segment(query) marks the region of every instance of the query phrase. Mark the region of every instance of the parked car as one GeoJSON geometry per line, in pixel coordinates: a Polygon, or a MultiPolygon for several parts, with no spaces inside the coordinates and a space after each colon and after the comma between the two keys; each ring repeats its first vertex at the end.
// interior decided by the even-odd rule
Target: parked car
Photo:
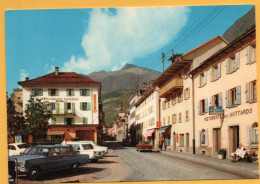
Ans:
{"type": "Polygon", "coordinates": [[[80,165],[84,165],[85,164],[89,161],[89,155],[78,155],[70,146],[66,145],[37,145],[39,146],[34,146],[26,149],[22,155],[14,156],[9,157],[9,159],[17,159],[17,164],[19,173],[17,174],[26,174],[32,179],[37,179],[43,172],[47,172],[57,170],[65,169],[69,168],[73,170],[77,170],[80,165]]]}
{"type": "Polygon", "coordinates": [[[98,160],[98,159],[102,158],[104,154],[103,153],[103,152],[94,147],[92,144],[83,142],[81,141],[70,141],[65,143],[68,145],[71,145],[75,152],[77,152],[79,154],[87,154],[89,155],[89,159],[93,162],[97,162],[98,160]]]}
{"type": "Polygon", "coordinates": [[[140,141],[136,146],[136,150],[141,152],[142,151],[152,151],[153,149],[153,145],[151,145],[149,141],[140,141]]]}
{"type": "Polygon", "coordinates": [[[108,153],[108,148],[104,146],[100,146],[95,143],[92,141],[77,141],[83,143],[91,144],[94,148],[95,149],[99,151],[102,151],[103,153],[103,157],[105,153],[108,153]]]}
{"type": "Polygon", "coordinates": [[[18,155],[22,154],[25,150],[25,149],[29,147],[26,143],[12,143],[8,145],[8,150],[9,156],[18,155]]]}

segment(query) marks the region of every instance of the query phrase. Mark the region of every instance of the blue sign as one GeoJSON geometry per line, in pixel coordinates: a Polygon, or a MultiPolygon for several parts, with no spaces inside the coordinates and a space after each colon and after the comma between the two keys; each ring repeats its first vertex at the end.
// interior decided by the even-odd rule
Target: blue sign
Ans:
{"type": "Polygon", "coordinates": [[[15,136],[15,142],[20,142],[18,143],[22,142],[22,140],[21,136],[15,136]]]}
{"type": "Polygon", "coordinates": [[[210,106],[209,109],[209,114],[222,113],[222,109],[223,111],[222,106],[210,106]]]}

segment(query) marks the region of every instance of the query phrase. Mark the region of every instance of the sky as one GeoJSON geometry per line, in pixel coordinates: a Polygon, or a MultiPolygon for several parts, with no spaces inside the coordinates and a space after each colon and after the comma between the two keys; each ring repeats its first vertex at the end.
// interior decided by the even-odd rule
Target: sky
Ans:
{"type": "Polygon", "coordinates": [[[174,53],[184,53],[196,47],[210,39],[218,35],[223,35],[226,30],[238,19],[250,10],[254,6],[250,5],[230,5],[228,6],[214,6],[158,7],[122,8],[68,9],[38,10],[9,10],[5,12],[6,59],[6,81],[8,95],[12,94],[14,88],[19,88],[18,81],[24,81],[26,76],[31,79],[39,77],[47,74],[53,72],[55,67],[59,67],[59,70],[65,72],[69,71],[84,74],[88,74],[92,72],[104,70],[108,72],[119,70],[127,63],[133,64],[161,72],[163,71],[162,60],[162,53],[165,53],[165,69],[171,64],[168,60],[173,50],[174,53]]]}

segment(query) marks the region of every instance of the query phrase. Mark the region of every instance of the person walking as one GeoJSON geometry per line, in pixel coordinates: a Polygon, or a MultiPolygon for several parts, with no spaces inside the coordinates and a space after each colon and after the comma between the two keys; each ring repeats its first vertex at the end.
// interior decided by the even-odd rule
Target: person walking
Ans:
{"type": "Polygon", "coordinates": [[[159,147],[161,150],[162,151],[163,144],[164,140],[163,137],[161,137],[159,143],[159,147]]]}

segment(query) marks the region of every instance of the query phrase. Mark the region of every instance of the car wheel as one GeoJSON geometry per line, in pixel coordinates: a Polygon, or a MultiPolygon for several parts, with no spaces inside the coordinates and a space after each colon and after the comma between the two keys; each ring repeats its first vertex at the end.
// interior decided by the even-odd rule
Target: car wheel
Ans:
{"type": "Polygon", "coordinates": [[[72,172],[73,171],[77,171],[79,167],[78,163],[74,163],[71,167],[72,172]]]}
{"type": "Polygon", "coordinates": [[[39,168],[33,167],[35,168],[31,168],[29,171],[29,175],[30,179],[35,180],[39,178],[41,174],[41,172],[39,168]]]}

